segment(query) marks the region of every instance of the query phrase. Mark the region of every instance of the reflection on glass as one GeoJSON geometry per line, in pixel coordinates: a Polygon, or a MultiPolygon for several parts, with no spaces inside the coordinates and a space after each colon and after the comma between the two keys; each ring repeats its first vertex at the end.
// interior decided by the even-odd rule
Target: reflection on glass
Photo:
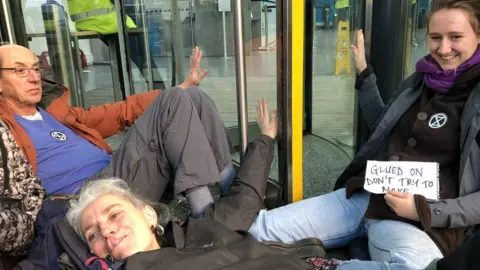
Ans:
{"type": "Polygon", "coordinates": [[[354,152],[356,118],[355,111],[355,69],[352,59],[352,54],[350,46],[354,42],[353,37],[361,15],[360,9],[362,1],[336,0],[315,0],[314,16],[312,62],[312,129],[313,135],[304,136],[303,146],[304,152],[303,162],[304,172],[303,184],[304,188],[304,198],[320,195],[331,191],[338,176],[349,163],[354,152]]]}
{"type": "MultiPolygon", "coordinates": [[[[161,78],[167,88],[179,83],[187,75],[189,64],[189,58],[195,45],[203,49],[204,57],[201,68],[208,70],[208,75],[202,82],[201,86],[213,99],[226,126],[237,126],[235,79],[233,49],[233,26],[232,11],[220,11],[216,0],[203,0],[199,1],[187,0],[158,0],[152,1],[128,0],[125,7],[127,13],[148,37],[148,46],[143,45],[139,50],[135,49],[136,44],[130,44],[130,55],[138,54],[140,58],[147,59],[145,47],[148,47],[154,80],[161,78]],[[225,59],[223,29],[226,29],[226,57],[225,59]],[[222,20],[225,15],[225,22],[222,20]],[[143,12],[141,7],[143,2],[143,12]]],[[[140,70],[142,65],[144,70],[143,74],[147,78],[147,63],[144,59],[143,63],[132,65],[134,82],[136,92],[147,91],[147,84],[143,81],[140,70]]]]}
{"type": "MultiPolygon", "coordinates": [[[[115,13],[112,2],[108,0],[83,1],[47,0],[23,0],[22,3],[27,35],[29,39],[29,46],[38,56],[46,68],[47,78],[58,79],[58,75],[70,72],[69,79],[75,81],[76,89],[72,93],[77,93],[83,102],[73,102],[73,105],[83,106],[87,107],[116,101],[123,99],[120,87],[121,82],[118,72],[118,58],[115,47],[118,42],[115,13]],[[63,9],[64,17],[70,32],[70,42],[62,42],[58,31],[49,30],[50,26],[59,24],[57,15],[47,16],[52,12],[43,12],[51,9],[56,6],[63,9]],[[62,52],[66,55],[70,54],[71,59],[59,58],[66,63],[61,65],[56,60],[58,55],[57,51],[62,52]],[[99,8],[103,13],[85,13],[99,8]],[[75,44],[70,48],[67,44],[69,43],[75,44]]],[[[134,26],[131,21],[127,21],[127,25],[134,26]]],[[[62,78],[61,82],[72,86],[62,78]]]]}
{"type": "Polygon", "coordinates": [[[269,1],[259,1],[257,2],[251,1],[249,9],[250,9],[249,16],[246,16],[246,23],[251,26],[250,31],[245,30],[246,54],[247,92],[248,114],[249,122],[255,121],[256,111],[256,106],[260,98],[265,97],[271,109],[276,108],[277,100],[277,81],[276,76],[277,72],[276,51],[277,47],[276,40],[276,4],[269,1]]]}
{"type": "Polygon", "coordinates": [[[338,145],[349,152],[353,151],[355,124],[355,92],[354,88],[355,70],[351,58],[350,44],[354,43],[353,36],[360,14],[357,10],[361,1],[337,0],[316,0],[315,4],[314,19],[313,62],[313,133],[326,139],[338,145]]]}
{"type": "Polygon", "coordinates": [[[415,66],[416,62],[424,56],[429,53],[427,38],[427,33],[426,16],[430,8],[430,0],[412,0],[410,13],[411,31],[411,40],[407,44],[407,55],[409,56],[409,60],[407,57],[406,70],[406,77],[415,71],[415,66]]]}
{"type": "MultiPolygon", "coordinates": [[[[153,1],[139,0],[126,0],[124,9],[127,16],[126,23],[128,35],[126,41],[129,51],[131,62],[134,94],[160,88],[164,89],[178,84],[188,71],[189,57],[194,46],[198,46],[205,52],[202,67],[209,71],[207,78],[202,82],[202,86],[215,101],[226,126],[237,126],[233,37],[233,27],[232,10],[221,8],[217,0],[157,0],[153,1]]],[[[22,0],[24,18],[29,41],[29,46],[39,57],[45,65],[48,78],[56,79],[54,75],[68,70],[77,75],[71,75],[76,84],[77,91],[85,101],[84,106],[97,105],[122,99],[122,76],[129,76],[119,72],[118,39],[118,30],[116,26],[116,14],[112,0],[94,0],[90,1],[76,0],[22,0]],[[44,19],[40,8],[47,3],[63,7],[70,32],[71,43],[77,44],[79,50],[67,48],[63,45],[62,50],[72,56],[67,69],[57,65],[49,51],[59,37],[54,37],[47,44],[44,19]],[[76,62],[77,52],[80,63],[76,62]]],[[[244,2],[246,53],[247,89],[252,89],[247,96],[249,104],[249,120],[254,121],[256,99],[266,95],[270,104],[276,105],[276,61],[275,48],[276,30],[275,5],[269,2],[249,2],[244,2]]],[[[224,1],[227,5],[231,7],[231,1],[224,1]]]]}
{"type": "MultiPolygon", "coordinates": [[[[222,119],[227,127],[238,125],[237,115],[236,94],[236,84],[234,64],[233,31],[233,12],[231,9],[232,5],[229,5],[229,9],[222,9],[217,0],[198,0],[190,2],[193,7],[192,22],[187,19],[182,22],[184,33],[183,32],[184,55],[187,56],[191,53],[192,44],[198,46],[204,51],[204,59],[202,62],[202,68],[207,69],[208,73],[207,77],[203,80],[201,86],[209,95],[214,101],[222,119]],[[226,37],[222,36],[225,28],[226,37]]],[[[188,57],[185,56],[184,67],[188,67],[188,57]]],[[[182,1],[178,1],[178,5],[181,9],[182,1]]]]}
{"type": "Polygon", "coordinates": [[[171,51],[171,47],[160,46],[161,41],[168,40],[169,36],[167,34],[169,23],[167,19],[162,16],[163,7],[154,1],[136,0],[125,0],[125,14],[135,23],[137,31],[128,31],[127,44],[130,54],[135,93],[139,93],[155,89],[165,89],[170,82],[166,82],[164,78],[168,77],[171,67],[166,60],[162,62],[161,56],[162,48],[164,52],[171,51]],[[148,82],[152,80],[151,84],[148,82]]]}

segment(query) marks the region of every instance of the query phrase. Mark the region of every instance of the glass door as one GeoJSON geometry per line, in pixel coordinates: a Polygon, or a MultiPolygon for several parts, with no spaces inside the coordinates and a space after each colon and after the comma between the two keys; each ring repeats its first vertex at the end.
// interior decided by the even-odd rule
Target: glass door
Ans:
{"type": "Polygon", "coordinates": [[[305,97],[304,101],[305,113],[305,135],[303,139],[303,199],[330,192],[338,176],[350,162],[355,151],[357,114],[356,110],[355,73],[350,45],[354,43],[354,31],[361,27],[364,1],[336,0],[306,0],[305,17],[306,32],[305,55],[305,97]]]}

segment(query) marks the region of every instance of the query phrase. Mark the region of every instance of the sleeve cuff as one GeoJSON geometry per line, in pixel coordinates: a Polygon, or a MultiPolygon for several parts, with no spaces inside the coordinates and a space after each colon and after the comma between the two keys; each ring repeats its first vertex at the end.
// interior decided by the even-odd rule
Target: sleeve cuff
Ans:
{"type": "Polygon", "coordinates": [[[425,197],[421,195],[414,195],[414,199],[416,208],[419,218],[421,224],[424,230],[425,231],[429,231],[432,226],[432,220],[430,206],[425,197]]]}
{"type": "MultiPolygon", "coordinates": [[[[433,202],[429,203],[430,207],[430,214],[432,218],[431,223],[432,221],[432,227],[443,228],[451,228],[450,215],[451,211],[448,207],[448,203],[444,200],[439,200],[441,201],[433,202]]],[[[459,225],[454,227],[463,227],[468,225],[466,224],[463,224],[459,225]]]]}
{"type": "Polygon", "coordinates": [[[373,69],[369,64],[366,69],[361,72],[362,73],[357,74],[355,84],[355,89],[360,89],[363,85],[365,83],[365,79],[369,77],[372,73],[373,75],[373,69]]]}
{"type": "Polygon", "coordinates": [[[267,135],[261,134],[259,138],[258,139],[266,142],[270,147],[271,144],[272,146],[275,140],[269,136],[267,135]]]}

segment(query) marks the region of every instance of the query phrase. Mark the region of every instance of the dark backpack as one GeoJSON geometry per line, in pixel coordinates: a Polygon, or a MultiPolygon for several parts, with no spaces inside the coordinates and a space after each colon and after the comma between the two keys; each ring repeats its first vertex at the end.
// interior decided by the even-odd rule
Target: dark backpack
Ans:
{"type": "Polygon", "coordinates": [[[35,236],[34,229],[35,220],[44,198],[45,192],[41,186],[39,178],[33,173],[32,168],[27,159],[4,122],[0,120],[0,257],[18,256],[26,255],[35,236]]]}
{"type": "Polygon", "coordinates": [[[114,270],[119,269],[123,266],[123,262],[114,262],[110,260],[101,258],[89,252],[88,246],[84,243],[64,218],[55,223],[54,228],[55,234],[65,252],[59,257],[58,262],[61,269],[77,269],[100,270],[114,270]]]}
{"type": "Polygon", "coordinates": [[[36,235],[27,257],[17,264],[17,269],[28,270],[38,270],[47,269],[51,270],[60,269],[57,262],[59,257],[64,251],[62,246],[56,236],[54,229],[54,225],[58,220],[63,220],[68,209],[68,201],[63,199],[53,199],[52,197],[45,199],[35,221],[35,233],[36,235]]]}

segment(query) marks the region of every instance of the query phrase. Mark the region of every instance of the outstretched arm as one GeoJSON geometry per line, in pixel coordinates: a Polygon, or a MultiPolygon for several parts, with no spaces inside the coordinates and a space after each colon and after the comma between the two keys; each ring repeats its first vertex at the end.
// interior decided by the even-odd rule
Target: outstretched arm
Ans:
{"type": "Polygon", "coordinates": [[[368,66],[366,61],[364,36],[362,30],[356,30],[356,44],[352,46],[352,50],[354,57],[354,63],[357,74],[355,86],[358,92],[358,99],[361,112],[371,131],[375,129],[380,119],[383,115],[386,109],[386,106],[381,97],[376,82],[376,77],[371,67],[368,66]]]}
{"type": "MultiPolygon", "coordinates": [[[[124,130],[126,126],[131,126],[137,120],[160,93],[161,92],[157,90],[145,93],[133,95],[128,97],[123,101],[118,102],[111,104],[106,104],[98,106],[91,106],[88,110],[78,107],[69,107],[70,114],[75,115],[75,119],[85,125],[96,130],[105,138],[112,136],[124,130]]],[[[184,89],[199,85],[201,81],[207,74],[207,70],[200,70],[201,61],[203,57],[203,51],[199,48],[195,46],[190,57],[190,69],[187,77],[182,83],[176,86],[184,89]]]]}
{"type": "Polygon", "coordinates": [[[276,111],[269,112],[266,100],[262,98],[257,107],[257,121],[263,134],[253,142],[249,144],[244,160],[228,193],[224,196],[211,208],[206,211],[201,218],[216,220],[233,230],[247,231],[253,222],[257,214],[261,209],[265,208],[264,203],[265,191],[274,151],[274,140],[277,135],[277,116],[276,111]]]}

